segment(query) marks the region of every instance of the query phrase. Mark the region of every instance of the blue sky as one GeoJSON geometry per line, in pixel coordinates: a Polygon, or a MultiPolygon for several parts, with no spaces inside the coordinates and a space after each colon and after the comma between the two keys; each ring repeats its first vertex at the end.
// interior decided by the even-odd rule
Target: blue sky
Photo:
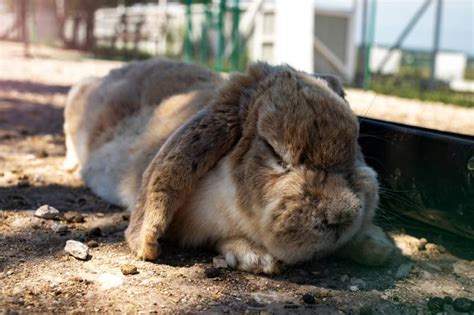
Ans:
{"type": "MultiPolygon", "coordinates": [[[[443,0],[442,24],[440,46],[442,50],[457,51],[462,51],[474,57],[474,0],[443,0]]],[[[394,42],[408,22],[425,0],[377,0],[377,7],[375,37],[375,42],[382,45],[390,45],[394,42]]],[[[402,47],[406,48],[423,49],[431,49],[433,41],[434,31],[435,1],[432,1],[425,13],[407,38],[402,47]]],[[[351,3],[355,3],[359,6],[357,22],[356,41],[360,43],[360,29],[362,0],[314,0],[318,5],[326,7],[349,7],[351,3]]]]}

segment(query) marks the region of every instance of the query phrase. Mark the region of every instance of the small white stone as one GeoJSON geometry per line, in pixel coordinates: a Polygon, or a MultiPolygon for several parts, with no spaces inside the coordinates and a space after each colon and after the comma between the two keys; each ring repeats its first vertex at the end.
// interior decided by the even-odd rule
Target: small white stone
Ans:
{"type": "Polygon", "coordinates": [[[421,238],[420,240],[419,238],[419,241],[417,245],[419,251],[420,250],[424,250],[427,243],[428,243],[426,239],[425,238],[421,238]]]}
{"type": "Polygon", "coordinates": [[[51,225],[51,229],[56,233],[63,233],[67,232],[68,228],[67,225],[55,222],[51,225]]]}
{"type": "Polygon", "coordinates": [[[354,292],[359,291],[359,287],[356,285],[350,285],[349,288],[350,291],[354,292]]]}
{"type": "Polygon", "coordinates": [[[361,289],[365,289],[367,288],[367,284],[364,280],[357,278],[353,277],[355,278],[351,278],[350,282],[352,286],[353,285],[356,286],[361,289]]]}
{"type": "Polygon", "coordinates": [[[228,265],[224,257],[220,256],[215,256],[217,257],[213,257],[213,267],[216,268],[228,268],[228,265]]]}
{"type": "Polygon", "coordinates": [[[13,295],[20,295],[24,293],[25,289],[25,287],[21,286],[15,286],[12,291],[13,295]]]}
{"type": "Polygon", "coordinates": [[[58,218],[60,214],[59,211],[55,208],[48,205],[44,205],[40,207],[35,211],[35,216],[45,219],[54,219],[58,218]]]}
{"type": "Polygon", "coordinates": [[[72,240],[68,240],[64,249],[64,250],[72,256],[78,259],[85,260],[86,260],[89,254],[89,247],[86,245],[78,241],[72,240]]]}

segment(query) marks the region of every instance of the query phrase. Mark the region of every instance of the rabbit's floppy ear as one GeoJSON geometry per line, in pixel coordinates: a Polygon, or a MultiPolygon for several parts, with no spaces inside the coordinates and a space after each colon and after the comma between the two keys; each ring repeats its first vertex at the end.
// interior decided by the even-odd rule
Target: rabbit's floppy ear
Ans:
{"type": "Polygon", "coordinates": [[[322,74],[316,73],[312,75],[316,78],[322,79],[322,80],[326,81],[330,89],[340,96],[342,98],[345,100],[345,93],[341,82],[337,77],[327,74],[322,74]]]}
{"type": "Polygon", "coordinates": [[[258,82],[270,72],[271,67],[263,63],[250,65],[245,74],[232,74],[218,92],[209,106],[201,111],[180,128],[174,132],[158,152],[144,173],[129,225],[126,232],[126,238],[133,252],[141,259],[154,260],[159,255],[157,238],[165,232],[172,219],[175,212],[184,202],[186,197],[194,188],[199,180],[225,155],[230,152],[240,138],[244,121],[251,103],[252,93],[258,82]]]}

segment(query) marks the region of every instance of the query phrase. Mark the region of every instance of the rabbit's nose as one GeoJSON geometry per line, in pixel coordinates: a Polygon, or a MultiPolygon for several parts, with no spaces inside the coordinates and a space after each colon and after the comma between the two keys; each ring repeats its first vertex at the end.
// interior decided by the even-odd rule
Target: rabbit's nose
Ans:
{"type": "Polygon", "coordinates": [[[342,209],[334,216],[333,220],[333,224],[344,224],[348,222],[352,222],[357,216],[361,209],[361,208],[360,204],[357,204],[350,207],[342,209]]]}
{"type": "Polygon", "coordinates": [[[352,222],[359,214],[362,210],[362,206],[359,200],[354,194],[350,193],[342,196],[336,197],[327,209],[326,214],[327,220],[329,225],[344,225],[352,222]]]}

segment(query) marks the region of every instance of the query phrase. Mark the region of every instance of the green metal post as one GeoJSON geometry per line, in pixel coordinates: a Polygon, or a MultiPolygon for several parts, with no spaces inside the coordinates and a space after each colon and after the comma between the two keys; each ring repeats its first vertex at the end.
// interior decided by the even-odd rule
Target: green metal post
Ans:
{"type": "Polygon", "coordinates": [[[205,0],[205,19],[202,26],[200,51],[200,58],[201,64],[208,64],[209,39],[209,37],[208,33],[211,26],[212,20],[212,13],[211,15],[209,0],[205,0]]]}
{"type": "Polygon", "coordinates": [[[184,56],[185,62],[192,63],[193,59],[192,36],[192,15],[191,10],[192,0],[187,0],[185,1],[186,7],[186,26],[184,42],[184,56]]]}
{"type": "Polygon", "coordinates": [[[364,74],[364,89],[366,89],[370,86],[371,76],[370,65],[370,61],[371,49],[373,44],[375,31],[376,6],[376,0],[369,0],[369,17],[366,38],[366,47],[364,65],[365,63],[364,69],[365,73],[364,74]]]}
{"type": "Polygon", "coordinates": [[[226,0],[220,0],[218,18],[218,50],[217,61],[215,67],[216,71],[222,71],[224,67],[225,47],[225,43],[224,22],[226,7],[226,0]]]}
{"type": "Polygon", "coordinates": [[[232,45],[231,64],[232,70],[239,70],[239,66],[240,43],[239,24],[240,14],[239,0],[235,0],[233,1],[232,24],[232,45]]]}

